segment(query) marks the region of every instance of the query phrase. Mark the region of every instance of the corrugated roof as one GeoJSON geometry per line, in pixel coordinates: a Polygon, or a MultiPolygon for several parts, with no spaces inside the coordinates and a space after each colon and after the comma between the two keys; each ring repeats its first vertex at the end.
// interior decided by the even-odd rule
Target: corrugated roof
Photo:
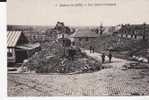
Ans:
{"type": "Polygon", "coordinates": [[[81,37],[98,37],[98,34],[97,33],[90,30],[79,30],[75,32],[71,37],[76,37],[74,38],[81,37]]]}
{"type": "Polygon", "coordinates": [[[17,41],[18,41],[20,37],[22,32],[20,31],[7,31],[7,47],[15,47],[17,43],[17,41]]]}

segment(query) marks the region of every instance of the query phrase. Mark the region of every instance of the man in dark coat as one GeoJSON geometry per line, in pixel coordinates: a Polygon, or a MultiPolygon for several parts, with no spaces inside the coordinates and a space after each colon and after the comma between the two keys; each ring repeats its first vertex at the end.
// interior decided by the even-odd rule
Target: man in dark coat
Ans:
{"type": "Polygon", "coordinates": [[[102,63],[106,62],[105,61],[105,54],[103,52],[101,56],[102,59],[102,63]]]}
{"type": "Polygon", "coordinates": [[[110,51],[108,56],[109,58],[109,63],[111,63],[112,57],[111,51],[110,51]]]}
{"type": "Polygon", "coordinates": [[[90,47],[90,53],[92,53],[92,48],[94,47],[90,46],[89,49],[90,47]]]}
{"type": "Polygon", "coordinates": [[[147,58],[149,64],[149,55],[147,58]]]}
{"type": "Polygon", "coordinates": [[[95,48],[95,47],[92,47],[92,51],[94,54],[95,48]]]}

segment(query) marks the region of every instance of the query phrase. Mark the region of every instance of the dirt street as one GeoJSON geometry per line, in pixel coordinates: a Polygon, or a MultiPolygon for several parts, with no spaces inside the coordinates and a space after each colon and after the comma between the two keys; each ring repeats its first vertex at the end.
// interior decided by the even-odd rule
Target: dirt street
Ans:
{"type": "MultiPolygon", "coordinates": [[[[108,66],[112,66],[105,69],[103,69],[97,72],[80,74],[67,75],[49,74],[8,74],[8,96],[120,96],[145,95],[149,95],[149,69],[134,69],[122,70],[122,66],[126,63],[128,63],[128,61],[122,59],[114,58],[113,57],[112,62],[113,63],[107,63],[103,65],[108,66]]],[[[90,56],[98,60],[101,60],[100,54],[97,53],[91,54],[86,50],[85,52],[90,56]]]]}

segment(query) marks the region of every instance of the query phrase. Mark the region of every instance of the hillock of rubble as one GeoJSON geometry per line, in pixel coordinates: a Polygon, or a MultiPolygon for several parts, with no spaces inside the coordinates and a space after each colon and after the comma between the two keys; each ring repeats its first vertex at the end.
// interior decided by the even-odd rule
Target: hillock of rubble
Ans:
{"type": "Polygon", "coordinates": [[[75,50],[75,56],[74,54],[73,59],[69,56],[68,52],[70,49],[70,47],[65,47],[65,48],[57,41],[53,41],[53,43],[46,43],[42,44],[43,46],[42,50],[38,52],[36,52],[33,56],[29,58],[27,62],[23,64],[29,71],[35,71],[37,73],[65,73],[80,72],[78,73],[85,72],[91,72],[96,71],[101,69],[101,63],[97,61],[92,58],[88,57],[85,53],[81,51],[81,49],[77,47],[73,47],[74,52],[75,50]]]}

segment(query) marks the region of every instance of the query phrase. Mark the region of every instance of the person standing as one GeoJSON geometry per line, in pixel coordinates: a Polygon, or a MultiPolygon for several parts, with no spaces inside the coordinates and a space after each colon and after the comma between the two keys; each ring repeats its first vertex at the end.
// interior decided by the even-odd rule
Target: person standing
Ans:
{"type": "Polygon", "coordinates": [[[95,50],[95,47],[92,47],[92,51],[94,54],[95,50]]]}
{"type": "Polygon", "coordinates": [[[102,63],[106,62],[105,61],[105,54],[103,52],[101,56],[102,59],[102,63]]]}
{"type": "Polygon", "coordinates": [[[92,48],[94,47],[90,46],[90,53],[92,53],[92,48]]]}
{"type": "Polygon", "coordinates": [[[149,64],[149,55],[147,58],[149,64]]]}
{"type": "Polygon", "coordinates": [[[111,63],[112,57],[111,51],[110,50],[108,55],[109,59],[109,63],[111,63]]]}

